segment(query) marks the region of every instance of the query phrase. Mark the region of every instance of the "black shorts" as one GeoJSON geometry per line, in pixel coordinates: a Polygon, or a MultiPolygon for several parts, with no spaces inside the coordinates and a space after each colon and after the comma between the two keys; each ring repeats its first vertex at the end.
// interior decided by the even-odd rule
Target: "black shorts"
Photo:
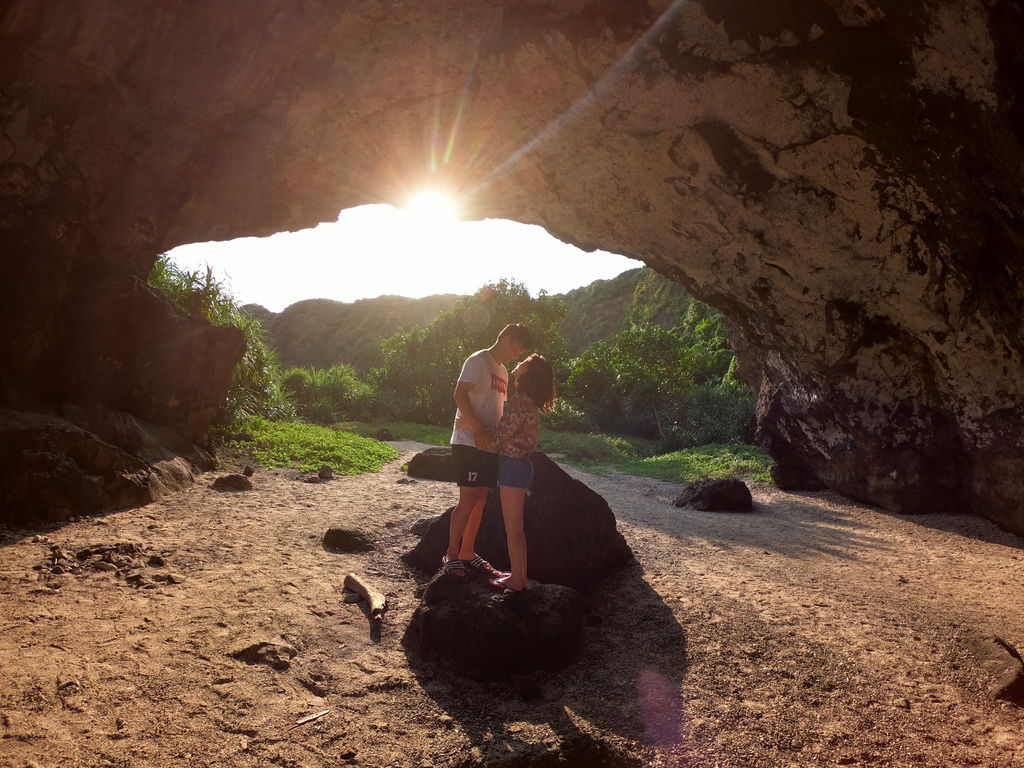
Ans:
{"type": "Polygon", "coordinates": [[[464,487],[496,487],[498,471],[498,457],[496,453],[481,450],[476,447],[458,444],[451,445],[457,485],[464,487]]]}

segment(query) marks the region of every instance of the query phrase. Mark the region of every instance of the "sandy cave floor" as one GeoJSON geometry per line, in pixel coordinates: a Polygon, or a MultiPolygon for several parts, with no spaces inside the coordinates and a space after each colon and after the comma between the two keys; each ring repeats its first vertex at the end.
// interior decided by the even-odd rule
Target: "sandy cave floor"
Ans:
{"type": "Polygon", "coordinates": [[[398,560],[417,541],[409,526],[454,504],[455,487],[435,481],[406,482],[401,467],[422,445],[395,443],[404,456],[379,472],[309,485],[287,470],[257,472],[252,492],[217,492],[209,487],[215,475],[164,501],[43,531],[0,530],[0,766],[413,766],[765,766],[1024,766],[1024,710],[989,696],[985,671],[968,649],[974,636],[995,634],[1024,649],[1024,541],[978,518],[893,515],[825,493],[787,493],[753,484],[757,514],[728,516],[671,507],[680,485],[621,475],[597,476],[566,468],[608,500],[638,563],[611,574],[589,593],[583,655],[565,671],[485,684],[459,679],[409,658],[399,643],[424,579],[398,560]],[[160,557],[141,569],[149,584],[133,587],[122,574],[92,570],[56,575],[32,569],[46,560],[52,542],[72,552],[91,546],[135,545],[137,563],[160,557]],[[362,603],[348,601],[341,585],[348,571],[360,572],[389,597],[390,608],[378,643],[372,639],[362,603]],[[323,549],[321,538],[329,527],[360,528],[380,544],[377,551],[346,556],[323,549]],[[283,670],[231,656],[261,642],[278,643],[295,652],[283,670]],[[300,726],[296,720],[325,710],[328,714],[300,726]]]}

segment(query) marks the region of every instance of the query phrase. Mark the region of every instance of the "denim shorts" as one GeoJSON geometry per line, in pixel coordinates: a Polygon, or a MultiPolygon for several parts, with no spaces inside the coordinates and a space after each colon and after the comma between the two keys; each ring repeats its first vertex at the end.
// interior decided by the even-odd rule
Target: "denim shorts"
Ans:
{"type": "Polygon", "coordinates": [[[517,458],[498,456],[498,485],[502,486],[525,489],[529,488],[534,475],[533,465],[529,457],[517,458]]]}

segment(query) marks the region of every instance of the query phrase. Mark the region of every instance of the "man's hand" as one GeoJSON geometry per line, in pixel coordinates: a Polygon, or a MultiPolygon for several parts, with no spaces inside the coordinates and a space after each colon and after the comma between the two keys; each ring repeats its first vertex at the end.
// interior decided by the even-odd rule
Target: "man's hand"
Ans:
{"type": "Polygon", "coordinates": [[[478,449],[493,452],[494,450],[494,443],[493,430],[486,427],[479,420],[465,416],[461,416],[455,420],[455,429],[467,429],[473,432],[475,445],[478,449]]]}
{"type": "Polygon", "coordinates": [[[474,430],[474,439],[476,447],[480,450],[491,452],[495,451],[493,435],[493,430],[483,428],[474,430]]]}

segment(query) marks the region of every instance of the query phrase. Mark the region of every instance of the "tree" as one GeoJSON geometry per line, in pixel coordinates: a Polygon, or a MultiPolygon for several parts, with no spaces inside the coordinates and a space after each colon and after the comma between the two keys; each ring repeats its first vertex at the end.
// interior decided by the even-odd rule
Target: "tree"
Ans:
{"type": "Polygon", "coordinates": [[[567,388],[570,397],[600,425],[607,429],[648,432],[645,428],[637,429],[637,422],[651,424],[651,431],[659,438],[664,436],[663,412],[670,407],[692,387],[692,366],[686,346],[676,333],[653,325],[632,328],[615,335],[608,341],[594,344],[572,363],[567,388]]]}
{"type": "Polygon", "coordinates": [[[451,309],[441,313],[429,325],[398,332],[380,343],[385,363],[371,373],[371,380],[377,386],[379,406],[391,416],[427,423],[443,424],[451,419],[454,411],[452,393],[463,362],[472,352],[490,346],[501,329],[510,322],[527,326],[533,338],[533,349],[552,358],[559,371],[562,342],[557,329],[566,309],[561,299],[542,293],[533,299],[524,285],[506,280],[483,286],[475,295],[459,299],[451,309]]]}
{"type": "Polygon", "coordinates": [[[568,363],[567,398],[602,429],[659,438],[664,451],[709,442],[734,442],[749,436],[754,400],[749,390],[733,377],[734,357],[719,312],[697,301],[689,301],[682,324],[670,331],[653,324],[636,325],[592,346],[568,363]]]}

